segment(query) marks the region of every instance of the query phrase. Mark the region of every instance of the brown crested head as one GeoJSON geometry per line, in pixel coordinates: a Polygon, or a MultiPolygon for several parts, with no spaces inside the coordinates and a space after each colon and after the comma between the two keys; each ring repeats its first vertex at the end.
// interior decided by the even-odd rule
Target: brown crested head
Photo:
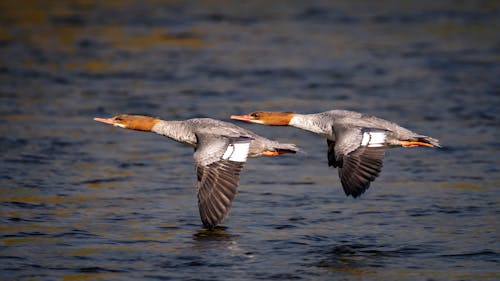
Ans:
{"type": "Polygon", "coordinates": [[[261,111],[257,111],[248,114],[239,116],[233,115],[230,117],[231,119],[260,124],[266,125],[285,126],[289,125],[291,119],[293,118],[294,114],[293,112],[277,112],[261,111]]]}
{"type": "Polygon", "coordinates": [[[160,121],[159,119],[147,116],[137,115],[132,115],[122,114],[111,118],[94,118],[94,120],[100,122],[123,128],[142,131],[150,131],[156,123],[160,121]]]}

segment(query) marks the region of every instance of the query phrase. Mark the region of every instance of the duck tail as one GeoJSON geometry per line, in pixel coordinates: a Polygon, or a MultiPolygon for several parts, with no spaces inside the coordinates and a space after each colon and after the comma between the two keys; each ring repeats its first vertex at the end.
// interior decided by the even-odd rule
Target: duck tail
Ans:
{"type": "Polygon", "coordinates": [[[295,144],[284,144],[280,143],[278,147],[275,148],[278,153],[281,154],[285,154],[289,153],[294,154],[301,151],[295,144]]]}
{"type": "Polygon", "coordinates": [[[430,137],[426,136],[422,136],[418,138],[419,141],[432,145],[434,147],[438,147],[440,148],[441,146],[438,139],[437,139],[430,137]]]}

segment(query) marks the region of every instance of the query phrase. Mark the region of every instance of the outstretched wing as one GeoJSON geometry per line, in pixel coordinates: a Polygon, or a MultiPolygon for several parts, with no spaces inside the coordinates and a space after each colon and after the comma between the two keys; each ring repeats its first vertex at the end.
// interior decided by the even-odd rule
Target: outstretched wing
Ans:
{"type": "Polygon", "coordinates": [[[352,152],[343,156],[343,165],[339,169],[339,175],[345,193],[354,197],[358,197],[368,189],[372,181],[374,181],[381,171],[383,165],[384,149],[382,148],[373,148],[362,146],[352,152]]]}
{"type": "Polygon", "coordinates": [[[385,150],[386,132],[380,129],[358,128],[341,128],[335,130],[336,138],[336,142],[328,141],[328,158],[330,166],[339,167],[339,175],[345,194],[357,197],[363,193],[369,188],[370,184],[378,176],[382,169],[385,150]]]}
{"type": "Polygon", "coordinates": [[[204,225],[208,228],[212,228],[222,222],[228,214],[231,208],[233,200],[236,194],[240,173],[246,161],[250,144],[251,138],[247,137],[228,137],[216,135],[204,134],[197,134],[197,148],[194,154],[195,166],[197,177],[197,192],[200,217],[204,225]]]}

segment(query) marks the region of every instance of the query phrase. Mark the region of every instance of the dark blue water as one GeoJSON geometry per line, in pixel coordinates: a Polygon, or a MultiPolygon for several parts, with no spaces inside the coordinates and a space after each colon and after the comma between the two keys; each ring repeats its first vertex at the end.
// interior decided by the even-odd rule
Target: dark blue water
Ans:
{"type": "Polygon", "coordinates": [[[48,2],[44,1],[0,2],[0,280],[378,280],[500,280],[499,208],[500,86],[500,6],[497,1],[256,1],[248,2],[212,1],[126,1],[122,2],[92,1],[48,2]],[[317,136],[292,128],[238,124],[270,138],[298,144],[307,153],[249,160],[241,176],[239,191],[231,212],[221,228],[211,232],[204,230],[198,217],[191,149],[156,135],[117,129],[94,122],[92,117],[107,117],[120,113],[140,113],[175,120],[207,116],[228,121],[228,116],[259,110],[283,110],[310,113],[333,109],[350,109],[392,120],[414,131],[440,139],[444,149],[395,149],[387,152],[382,174],[360,199],[345,198],[336,171],[327,167],[325,141],[317,136]]]}

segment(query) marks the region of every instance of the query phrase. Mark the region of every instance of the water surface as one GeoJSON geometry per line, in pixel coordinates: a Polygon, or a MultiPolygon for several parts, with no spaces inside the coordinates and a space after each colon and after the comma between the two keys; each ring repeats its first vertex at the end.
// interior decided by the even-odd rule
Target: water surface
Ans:
{"type": "Polygon", "coordinates": [[[137,1],[5,2],[0,3],[0,163],[0,236],[0,275],[3,280],[494,280],[499,280],[499,175],[500,41],[498,36],[500,8],[496,1],[423,1],[403,3],[388,1],[253,1],[249,4],[226,1],[137,1]],[[291,128],[239,124],[266,137],[297,144],[305,150],[304,154],[249,160],[241,176],[239,191],[230,214],[221,228],[211,232],[203,229],[197,213],[192,149],[155,135],[112,128],[92,121],[93,116],[107,117],[120,113],[146,114],[172,120],[207,116],[228,121],[228,116],[258,110],[282,110],[312,113],[335,108],[356,110],[389,119],[418,132],[441,139],[443,149],[395,149],[387,152],[382,174],[360,199],[347,198],[343,193],[335,170],[327,167],[325,141],[312,134],[291,128]]]}

